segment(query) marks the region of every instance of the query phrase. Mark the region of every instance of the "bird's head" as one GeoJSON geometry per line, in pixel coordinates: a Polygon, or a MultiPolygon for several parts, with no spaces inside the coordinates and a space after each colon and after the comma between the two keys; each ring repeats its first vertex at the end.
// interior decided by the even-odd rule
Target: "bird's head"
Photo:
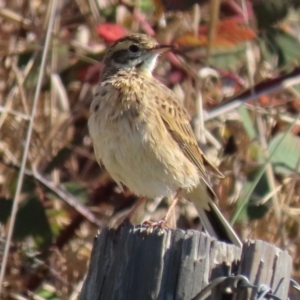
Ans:
{"type": "Polygon", "coordinates": [[[111,70],[109,73],[113,73],[119,71],[119,70],[132,69],[134,68],[137,72],[141,72],[150,76],[155,66],[158,55],[171,49],[173,46],[165,45],[161,45],[153,38],[144,34],[132,34],[124,37],[118,40],[108,49],[106,54],[104,58],[105,69],[111,70]]]}

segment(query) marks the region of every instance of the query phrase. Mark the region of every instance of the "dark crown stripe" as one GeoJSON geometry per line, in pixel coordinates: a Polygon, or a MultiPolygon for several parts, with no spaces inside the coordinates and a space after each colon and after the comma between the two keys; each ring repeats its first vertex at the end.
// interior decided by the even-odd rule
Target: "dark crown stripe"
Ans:
{"type": "Polygon", "coordinates": [[[125,37],[120,39],[114,43],[112,47],[116,46],[116,45],[125,41],[130,41],[135,43],[139,43],[140,41],[141,40],[137,38],[132,36],[133,37],[129,36],[125,36],[125,37]]]}

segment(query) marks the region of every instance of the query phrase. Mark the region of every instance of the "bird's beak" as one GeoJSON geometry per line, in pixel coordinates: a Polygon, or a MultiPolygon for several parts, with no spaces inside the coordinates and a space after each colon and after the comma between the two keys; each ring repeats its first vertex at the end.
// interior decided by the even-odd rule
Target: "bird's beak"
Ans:
{"type": "Polygon", "coordinates": [[[169,51],[174,48],[172,45],[159,45],[157,46],[151,50],[152,53],[161,54],[159,53],[164,53],[168,51],[169,51]]]}

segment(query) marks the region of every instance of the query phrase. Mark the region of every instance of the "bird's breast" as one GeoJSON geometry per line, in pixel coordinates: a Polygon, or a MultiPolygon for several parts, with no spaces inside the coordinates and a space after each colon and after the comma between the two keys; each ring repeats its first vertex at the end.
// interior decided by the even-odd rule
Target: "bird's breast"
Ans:
{"type": "Polygon", "coordinates": [[[190,189],[199,183],[199,175],[196,167],[186,158],[177,144],[171,137],[164,125],[157,109],[151,98],[146,99],[142,96],[136,101],[133,102],[135,96],[129,93],[127,95],[132,101],[124,101],[122,93],[115,88],[108,92],[106,86],[106,92],[99,90],[99,96],[95,98],[91,106],[91,113],[89,121],[89,129],[94,145],[95,154],[98,161],[103,163],[107,170],[116,182],[125,184],[130,190],[138,195],[149,197],[166,196],[176,192],[179,187],[190,189]]]}

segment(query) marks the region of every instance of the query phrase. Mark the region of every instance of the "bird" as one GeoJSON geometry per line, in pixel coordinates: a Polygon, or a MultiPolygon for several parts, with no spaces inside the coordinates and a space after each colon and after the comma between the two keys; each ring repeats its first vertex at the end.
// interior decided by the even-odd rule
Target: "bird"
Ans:
{"type": "Polygon", "coordinates": [[[209,160],[200,149],[190,123],[190,116],[173,91],[154,77],[152,73],[155,67],[159,55],[172,49],[172,45],[161,45],[153,37],[139,33],[133,33],[120,38],[109,47],[103,59],[103,67],[100,77],[100,81],[95,90],[90,109],[88,124],[89,131],[93,144],[95,156],[98,163],[104,166],[117,185],[121,187],[125,186],[140,198],[140,202],[146,198],[165,197],[173,197],[173,201],[166,216],[161,224],[166,222],[180,196],[194,203],[205,231],[218,240],[241,247],[241,243],[238,237],[217,206],[217,198],[211,186],[207,170],[221,177],[220,172],[209,160]]]}

